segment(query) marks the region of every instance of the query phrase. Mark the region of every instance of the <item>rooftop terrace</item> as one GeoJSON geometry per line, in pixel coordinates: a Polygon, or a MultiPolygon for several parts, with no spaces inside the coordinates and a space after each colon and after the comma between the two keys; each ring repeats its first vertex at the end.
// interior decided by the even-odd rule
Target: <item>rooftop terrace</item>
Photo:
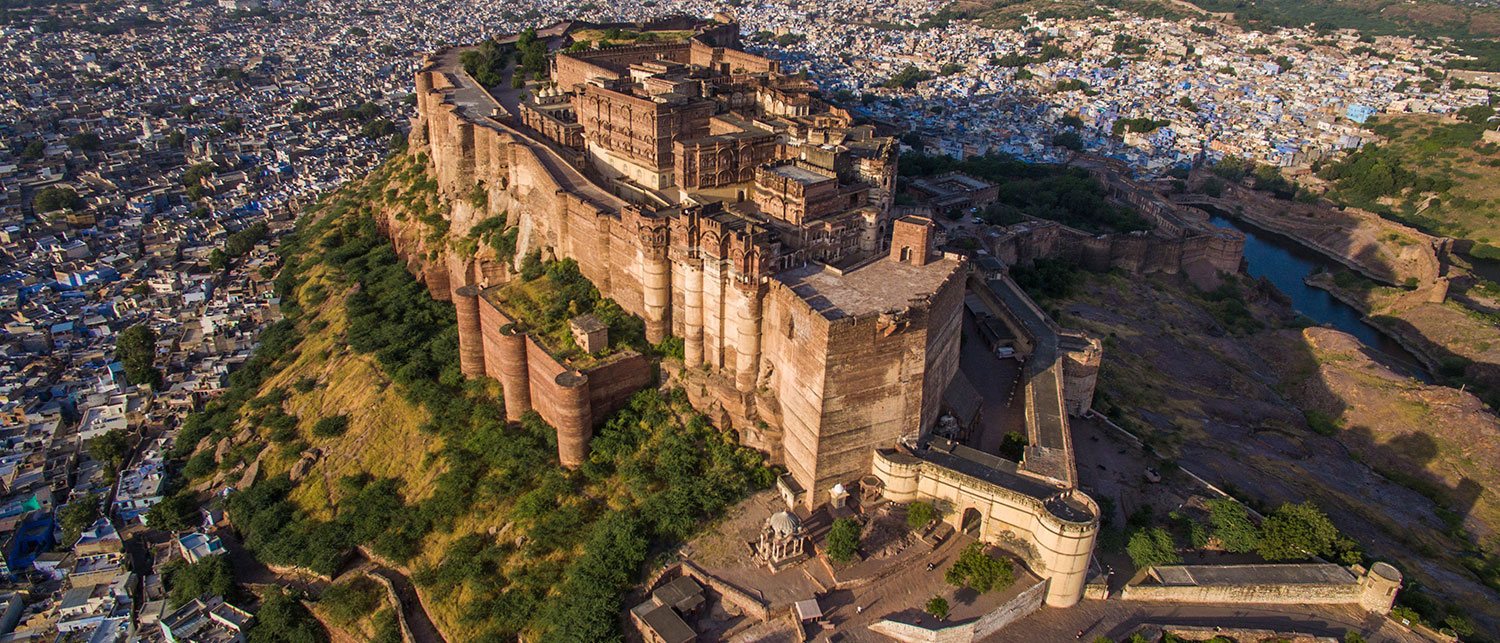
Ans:
{"type": "Polygon", "coordinates": [[[930,294],[936,292],[960,267],[960,262],[947,256],[934,259],[922,267],[881,257],[848,270],[841,270],[824,264],[814,263],[778,273],[775,277],[805,301],[809,306],[829,320],[863,316],[902,309],[924,302],[930,294]]]}

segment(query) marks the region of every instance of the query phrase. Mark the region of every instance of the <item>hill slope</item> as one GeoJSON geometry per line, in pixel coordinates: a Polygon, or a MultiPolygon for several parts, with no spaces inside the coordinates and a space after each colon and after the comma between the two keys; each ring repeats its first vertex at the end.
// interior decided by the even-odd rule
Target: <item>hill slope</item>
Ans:
{"type": "Polygon", "coordinates": [[[231,497],[230,514],[246,545],[264,562],[305,567],[330,575],[358,545],[411,570],[435,622],[450,640],[606,640],[618,638],[619,597],[637,578],[652,545],[681,541],[707,518],[773,478],[759,454],[741,447],[689,408],[682,395],[646,390],[598,429],[590,460],[576,472],[557,467],[554,431],[533,414],[519,425],[506,425],[498,387],[491,381],[465,381],[459,372],[453,309],[432,299],[405,269],[375,223],[385,213],[401,219],[447,208],[431,188],[423,158],[398,154],[364,180],[349,184],[310,209],[281,250],[285,264],[277,285],[286,318],[266,342],[251,375],[236,375],[240,387],[192,421],[183,451],[198,443],[188,472],[233,484],[251,470],[258,481],[231,497]]]}

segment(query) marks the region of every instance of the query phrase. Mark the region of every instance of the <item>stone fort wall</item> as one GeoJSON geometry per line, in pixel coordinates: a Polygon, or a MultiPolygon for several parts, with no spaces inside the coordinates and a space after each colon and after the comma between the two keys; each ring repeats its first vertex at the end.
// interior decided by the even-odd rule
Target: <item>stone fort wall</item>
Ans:
{"type": "Polygon", "coordinates": [[[1206,269],[1212,274],[1219,272],[1237,273],[1243,248],[1243,237],[1230,231],[1222,233],[1192,232],[1179,236],[1121,234],[1095,235],[1054,222],[1037,220],[1006,227],[985,243],[991,253],[1008,265],[1026,265],[1038,259],[1062,257],[1099,273],[1119,268],[1133,274],[1169,274],[1190,273],[1195,269],[1206,269]]]}
{"type": "Polygon", "coordinates": [[[1099,526],[1097,505],[1083,493],[1058,491],[1087,508],[1088,517],[1081,522],[1062,517],[1047,506],[1049,501],[987,480],[894,451],[880,451],[875,454],[873,472],[883,485],[885,498],[897,502],[932,500],[945,503],[953,509],[946,517],[955,528],[962,528],[963,516],[970,510],[977,511],[980,517],[978,538],[987,542],[1001,543],[1021,557],[1032,571],[1048,582],[1046,605],[1054,607],[1070,607],[1081,599],[1099,526]]]}
{"type": "MultiPolygon", "coordinates": [[[[668,216],[645,213],[587,180],[552,150],[510,128],[507,115],[456,65],[457,51],[438,51],[416,76],[418,110],[411,134],[412,154],[428,154],[430,171],[450,209],[448,239],[432,239],[421,222],[388,219],[381,224],[412,272],[422,278],[435,298],[451,301],[459,289],[485,289],[506,282],[525,253],[540,250],[546,259],[571,258],[602,294],[645,320],[648,340],[656,342],[671,334],[684,339],[686,371],[704,383],[696,401],[712,401],[701,409],[774,456],[782,453],[809,506],[825,500],[835,482],[851,483],[869,470],[872,445],[935,423],[942,388],[957,368],[957,309],[962,299],[962,276],[949,279],[938,291],[905,303],[898,320],[864,313],[831,321],[776,279],[758,232],[730,228],[707,213],[685,212],[668,216]],[[505,264],[484,247],[471,257],[460,257],[447,241],[465,236],[481,221],[502,216],[518,233],[516,258],[505,264]],[[488,196],[480,206],[470,201],[477,186],[488,196]],[[951,324],[928,328],[928,317],[954,320],[951,324]]],[[[571,440],[559,440],[564,462],[581,461],[591,429],[621,399],[645,383],[637,370],[569,374],[540,366],[547,363],[498,311],[478,300],[455,301],[464,319],[459,338],[466,374],[500,379],[511,418],[533,408],[571,440]]],[[[732,51],[699,45],[694,52],[732,61],[732,51]]],[[[963,274],[961,260],[948,259],[955,276],[963,274]]]]}
{"type": "MultiPolygon", "coordinates": [[[[1122,589],[1121,599],[1131,600],[1195,604],[1341,604],[1356,605],[1374,613],[1385,614],[1390,611],[1402,581],[1402,574],[1387,563],[1377,562],[1368,570],[1358,566],[1346,570],[1330,564],[1286,565],[1244,565],[1245,572],[1239,581],[1207,584],[1172,584],[1143,582],[1135,578],[1122,589]],[[1277,571],[1282,568],[1337,569],[1339,574],[1328,574],[1327,581],[1297,583],[1280,581],[1277,571]]],[[[1167,566],[1164,570],[1187,569],[1192,567],[1167,566]]]]}

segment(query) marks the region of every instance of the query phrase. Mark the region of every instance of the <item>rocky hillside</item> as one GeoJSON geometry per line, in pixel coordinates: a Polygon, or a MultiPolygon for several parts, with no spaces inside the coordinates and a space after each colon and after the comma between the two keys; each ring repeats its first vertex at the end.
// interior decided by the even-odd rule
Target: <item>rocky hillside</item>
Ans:
{"type": "Polygon", "coordinates": [[[1500,560],[1491,552],[1497,520],[1492,446],[1500,436],[1500,427],[1473,395],[1400,377],[1359,350],[1354,338],[1334,330],[1300,327],[1272,287],[1243,278],[1215,292],[1201,292],[1172,279],[1129,280],[1115,275],[1088,275],[1070,296],[1043,304],[1061,313],[1063,323],[1105,336],[1105,354],[1095,408],[1144,437],[1159,452],[1263,509],[1310,498],[1374,558],[1395,562],[1414,583],[1402,598],[1436,625],[1449,618],[1471,619],[1493,629],[1500,623],[1496,588],[1500,586],[1500,560]]]}
{"type": "Polygon", "coordinates": [[[452,306],[432,300],[397,257],[376,221],[414,219],[438,229],[449,206],[435,194],[421,158],[399,154],[364,180],[350,184],[307,210],[295,235],[284,242],[278,288],[286,318],[229,395],[192,419],[180,451],[199,488],[234,483],[229,512],[245,543],[261,561],[332,574],[361,547],[401,568],[415,580],[433,620],[449,640],[609,640],[619,637],[620,596],[639,577],[651,547],[683,540],[712,514],[773,479],[757,453],[738,447],[734,438],[713,428],[674,391],[645,391],[597,430],[591,459],[574,472],[557,467],[554,431],[534,415],[519,424],[506,424],[497,384],[465,380],[459,372],[452,306]]]}

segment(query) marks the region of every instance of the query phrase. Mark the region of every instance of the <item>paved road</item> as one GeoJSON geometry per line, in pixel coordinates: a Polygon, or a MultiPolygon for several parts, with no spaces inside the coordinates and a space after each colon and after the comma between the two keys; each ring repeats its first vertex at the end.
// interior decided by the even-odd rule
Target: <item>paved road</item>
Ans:
{"type": "Polygon", "coordinates": [[[1021,394],[1019,361],[1012,359],[999,360],[989,349],[977,329],[972,315],[965,311],[963,323],[964,340],[961,348],[960,367],[982,398],[980,425],[975,435],[966,442],[968,446],[990,454],[998,454],[1004,434],[1011,431],[1025,435],[1024,398],[1021,394]]]}
{"type": "Polygon", "coordinates": [[[491,117],[495,110],[507,111],[504,106],[463,72],[459,59],[462,49],[452,48],[437,59],[440,69],[454,76],[458,86],[451,91],[450,100],[475,122],[482,122],[489,127],[514,134],[518,140],[533,152],[557,182],[572,193],[580,195],[600,208],[612,213],[617,213],[626,205],[625,201],[601,188],[590,181],[547,146],[535,141],[529,136],[491,117]]]}

